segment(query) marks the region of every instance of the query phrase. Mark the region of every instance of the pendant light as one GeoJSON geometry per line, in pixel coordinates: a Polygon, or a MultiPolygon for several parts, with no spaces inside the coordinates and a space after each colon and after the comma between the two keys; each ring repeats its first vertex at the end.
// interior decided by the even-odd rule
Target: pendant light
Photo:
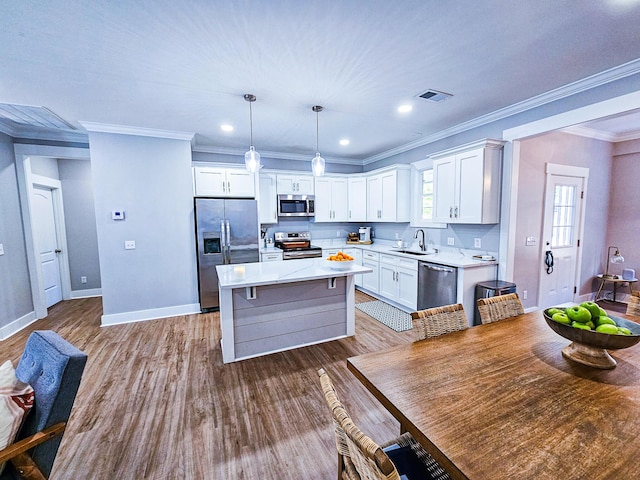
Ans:
{"type": "Polygon", "coordinates": [[[253,144],[252,129],[252,109],[251,104],[256,101],[255,95],[251,94],[245,94],[244,99],[249,102],[250,110],[250,146],[249,150],[245,154],[245,164],[246,168],[249,172],[254,173],[258,171],[262,168],[260,159],[260,155],[255,149],[253,144]]]}
{"type": "Polygon", "coordinates": [[[312,107],[312,109],[316,114],[316,154],[312,161],[312,171],[314,176],[320,176],[324,175],[325,167],[325,161],[320,155],[318,146],[319,130],[319,113],[323,110],[322,106],[317,105],[312,107]]]}

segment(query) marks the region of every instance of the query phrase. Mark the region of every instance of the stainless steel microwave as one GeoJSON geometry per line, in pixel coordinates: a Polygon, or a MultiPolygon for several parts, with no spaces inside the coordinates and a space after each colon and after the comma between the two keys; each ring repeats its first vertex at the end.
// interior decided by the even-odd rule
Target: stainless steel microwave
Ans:
{"type": "Polygon", "coordinates": [[[315,199],[314,195],[298,195],[278,194],[278,216],[289,217],[299,216],[303,217],[315,216],[315,199]]]}

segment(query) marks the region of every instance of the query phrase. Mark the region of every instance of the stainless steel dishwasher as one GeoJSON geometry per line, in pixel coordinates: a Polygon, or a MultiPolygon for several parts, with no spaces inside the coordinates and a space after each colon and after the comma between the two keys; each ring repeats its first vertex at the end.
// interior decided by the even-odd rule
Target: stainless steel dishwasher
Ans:
{"type": "Polygon", "coordinates": [[[421,261],[418,266],[418,291],[417,310],[453,304],[457,303],[457,268],[421,261]]]}

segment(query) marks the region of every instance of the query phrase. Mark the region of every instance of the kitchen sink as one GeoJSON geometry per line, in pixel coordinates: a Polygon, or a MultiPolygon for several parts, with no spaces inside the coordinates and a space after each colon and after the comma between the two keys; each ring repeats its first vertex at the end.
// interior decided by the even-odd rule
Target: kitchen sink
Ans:
{"type": "Polygon", "coordinates": [[[403,253],[408,254],[421,256],[425,255],[429,255],[432,253],[428,252],[411,250],[398,249],[394,249],[393,251],[399,253],[403,253]]]}

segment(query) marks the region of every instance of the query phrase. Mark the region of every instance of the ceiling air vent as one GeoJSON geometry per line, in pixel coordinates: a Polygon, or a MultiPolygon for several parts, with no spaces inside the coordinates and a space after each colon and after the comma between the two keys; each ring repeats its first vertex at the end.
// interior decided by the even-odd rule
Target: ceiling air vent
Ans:
{"type": "Polygon", "coordinates": [[[432,102],[441,102],[454,95],[450,94],[431,89],[417,96],[419,97],[432,102]]]}

